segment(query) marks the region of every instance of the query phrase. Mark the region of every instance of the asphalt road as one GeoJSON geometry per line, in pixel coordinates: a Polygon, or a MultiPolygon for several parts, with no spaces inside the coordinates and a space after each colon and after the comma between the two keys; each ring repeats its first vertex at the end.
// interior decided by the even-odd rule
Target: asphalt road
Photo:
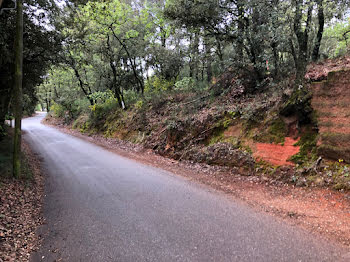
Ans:
{"type": "Polygon", "coordinates": [[[350,261],[343,258],[347,250],[311,235],[302,230],[284,223],[275,218],[256,212],[241,202],[209,188],[186,180],[163,170],[144,165],[110,152],[98,146],[60,132],[55,129],[40,124],[43,115],[23,120],[23,129],[27,131],[25,137],[42,159],[47,175],[45,188],[44,213],[47,223],[39,230],[44,237],[43,244],[39,251],[32,256],[32,261],[174,261],[350,261]]]}

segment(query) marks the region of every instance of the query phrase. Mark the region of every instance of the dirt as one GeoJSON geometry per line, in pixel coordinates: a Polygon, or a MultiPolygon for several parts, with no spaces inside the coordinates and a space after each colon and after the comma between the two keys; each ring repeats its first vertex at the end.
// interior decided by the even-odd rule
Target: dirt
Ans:
{"type": "Polygon", "coordinates": [[[294,166],[294,163],[289,160],[292,156],[296,154],[300,151],[300,147],[294,145],[299,141],[289,137],[286,137],[283,145],[278,144],[274,144],[258,143],[254,146],[256,147],[253,154],[256,159],[265,161],[277,166],[294,166]]]}
{"type": "MultiPolygon", "coordinates": [[[[350,247],[350,198],[349,191],[338,192],[321,187],[332,187],[337,183],[326,171],[325,165],[313,174],[312,162],[310,167],[294,167],[292,162],[288,161],[290,157],[298,153],[300,149],[296,144],[299,132],[295,119],[287,119],[288,133],[283,145],[260,143],[247,144],[252,151],[254,157],[279,167],[267,167],[274,172],[268,172],[258,165],[253,165],[254,172],[243,170],[239,167],[219,166],[198,163],[197,159],[185,157],[187,152],[192,156],[196,152],[206,151],[210,146],[204,148],[217,134],[211,127],[222,122],[224,127],[227,120],[231,120],[217,142],[223,142],[242,135],[242,127],[237,120],[237,115],[241,116],[241,120],[251,118],[256,122],[262,121],[264,116],[258,114],[280,106],[283,90],[274,90],[270,93],[260,93],[253,96],[243,95],[243,89],[236,94],[221,96],[211,104],[202,99],[195,99],[191,102],[183,103],[184,97],[176,96],[158,107],[152,107],[155,111],[147,111],[147,126],[142,119],[137,118],[134,122],[139,119],[139,129],[146,127],[152,132],[145,150],[141,144],[135,144],[113,138],[105,138],[101,135],[95,134],[89,137],[62,125],[58,127],[63,131],[99,145],[119,154],[153,166],[165,169],[182,176],[190,180],[194,180],[225,192],[229,195],[243,200],[258,210],[264,211],[332,240],[350,247]],[[164,126],[165,119],[170,120],[171,125],[164,126]],[[187,110],[180,110],[181,105],[186,105],[187,110]],[[176,118],[171,117],[174,110],[176,111],[176,118]],[[158,154],[169,157],[174,159],[164,158],[158,154]],[[173,106],[175,100],[179,107],[173,106]],[[312,171],[310,176],[305,170],[312,171]]],[[[349,119],[350,113],[347,109],[348,102],[340,97],[350,94],[347,85],[350,80],[343,76],[339,77],[333,73],[328,77],[329,72],[350,68],[350,58],[344,58],[310,65],[306,77],[310,81],[324,81],[317,84],[322,85],[329,80],[343,83],[330,90],[318,89],[317,93],[313,98],[313,106],[318,110],[320,123],[319,127],[321,135],[327,131],[347,135],[350,128],[349,119]]],[[[224,78],[228,87],[235,84],[224,78]]],[[[117,133],[121,130],[111,130],[117,133]]],[[[60,122],[53,122],[55,126],[60,122]]],[[[223,143],[219,144],[224,147],[223,143]]]]}
{"type": "Polygon", "coordinates": [[[350,57],[348,56],[344,56],[346,57],[341,57],[337,59],[328,59],[320,62],[314,63],[312,63],[308,66],[307,71],[305,78],[310,81],[321,81],[327,79],[329,73],[332,72],[343,70],[349,70],[350,68],[350,57]]]}
{"type": "MultiPolygon", "coordinates": [[[[257,173],[253,176],[249,176],[241,175],[238,169],[225,167],[211,166],[204,164],[192,163],[189,161],[178,161],[165,158],[155,154],[152,150],[145,150],[140,147],[127,142],[108,139],[95,135],[91,137],[83,135],[79,131],[73,130],[63,125],[56,127],[64,132],[94,143],[123,156],[137,160],[146,164],[161,168],[182,176],[189,180],[196,181],[226,193],[230,197],[241,199],[257,210],[265,212],[280,218],[289,223],[300,226],[312,233],[318,234],[330,240],[335,241],[345,246],[350,247],[350,194],[337,192],[327,189],[298,187],[281,182],[267,176],[257,173]]],[[[287,139],[287,146],[294,144],[293,139],[287,139]]],[[[290,149],[297,150],[294,147],[290,149]]]]}
{"type": "MultiPolygon", "coordinates": [[[[322,139],[319,141],[318,145],[320,146],[324,145],[324,148],[333,148],[330,150],[324,149],[323,154],[324,156],[331,159],[338,160],[333,158],[340,158],[346,160],[349,164],[350,160],[350,155],[348,155],[347,150],[350,145],[348,138],[350,137],[350,111],[348,107],[350,100],[349,98],[350,94],[349,89],[350,75],[350,71],[339,71],[337,72],[333,72],[329,74],[327,80],[311,84],[311,90],[313,94],[312,103],[313,108],[316,110],[318,117],[318,122],[319,132],[322,139]]],[[[347,58],[345,66],[350,66],[350,58],[347,58]]]]}
{"type": "Polygon", "coordinates": [[[40,237],[36,233],[36,229],[44,222],[42,216],[43,182],[43,177],[40,171],[40,163],[36,156],[24,141],[22,147],[23,151],[26,156],[33,178],[24,179],[16,179],[0,177],[0,261],[29,261],[30,253],[38,249],[40,243],[40,237]]]}

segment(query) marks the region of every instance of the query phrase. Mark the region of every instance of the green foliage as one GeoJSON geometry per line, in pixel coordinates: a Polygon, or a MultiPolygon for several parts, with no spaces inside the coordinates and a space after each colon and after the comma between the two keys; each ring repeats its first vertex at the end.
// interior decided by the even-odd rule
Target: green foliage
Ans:
{"type": "Polygon", "coordinates": [[[188,77],[184,77],[184,78],[180,80],[175,83],[175,90],[189,90],[193,89],[195,85],[195,81],[192,78],[188,77]]]}
{"type": "Polygon", "coordinates": [[[280,111],[280,113],[284,116],[298,115],[299,123],[304,124],[309,124],[314,122],[315,118],[311,104],[312,94],[308,89],[306,86],[300,86],[294,90],[291,96],[288,100],[282,107],[280,111]]]}
{"type": "Polygon", "coordinates": [[[51,107],[51,113],[52,113],[54,117],[61,118],[65,116],[65,109],[62,105],[55,103],[53,103],[51,107]]]}
{"type": "Polygon", "coordinates": [[[2,125],[0,125],[0,141],[2,141],[2,140],[7,134],[5,127],[2,125]]]}
{"type": "Polygon", "coordinates": [[[324,35],[324,42],[322,46],[322,52],[328,57],[333,58],[339,56],[344,55],[349,51],[350,41],[350,19],[349,19],[345,22],[337,22],[326,29],[324,35]]]}
{"type": "Polygon", "coordinates": [[[144,103],[144,101],[142,100],[138,100],[135,104],[135,108],[139,110],[140,109],[143,107],[144,103]]]}
{"type": "Polygon", "coordinates": [[[8,120],[13,120],[14,118],[14,116],[8,113],[7,115],[6,113],[5,119],[8,120]]]}
{"type": "Polygon", "coordinates": [[[153,76],[146,82],[145,88],[145,92],[148,93],[164,91],[172,89],[174,85],[174,83],[175,82],[164,79],[163,77],[153,76]]]}
{"type": "Polygon", "coordinates": [[[301,137],[299,141],[296,145],[296,146],[300,146],[300,151],[297,155],[292,156],[290,160],[298,164],[302,164],[308,161],[315,161],[317,157],[317,148],[318,134],[316,131],[312,130],[312,127],[308,127],[304,132],[301,137]]]}
{"type": "Polygon", "coordinates": [[[270,143],[283,144],[285,140],[285,138],[287,134],[287,127],[283,120],[279,118],[265,124],[267,128],[266,130],[261,130],[261,132],[260,133],[255,135],[254,139],[257,141],[265,143],[270,143]]]}
{"type": "MultiPolygon", "coordinates": [[[[51,64],[57,63],[56,55],[60,50],[61,44],[59,32],[55,30],[51,30],[56,18],[56,3],[49,0],[45,0],[35,1],[31,0],[25,2],[23,15],[24,23],[24,32],[23,40],[24,44],[23,61],[23,83],[22,87],[23,95],[22,107],[25,115],[29,115],[33,113],[37,102],[35,87],[40,84],[43,80],[47,70],[51,64]],[[33,12],[34,9],[43,11],[33,12]]],[[[3,116],[8,112],[11,99],[13,95],[14,63],[15,50],[13,46],[15,35],[16,17],[15,12],[5,11],[0,15],[0,70],[1,74],[0,79],[0,95],[1,99],[0,106],[0,121],[3,121],[3,116]]]]}
{"type": "Polygon", "coordinates": [[[115,98],[112,91],[110,90],[106,90],[108,91],[99,91],[95,92],[90,95],[89,94],[89,98],[93,99],[96,103],[104,103],[108,101],[108,100],[112,100],[115,99],[115,98]]]}
{"type": "Polygon", "coordinates": [[[214,131],[211,137],[210,138],[208,145],[212,145],[217,143],[220,142],[226,142],[238,147],[240,146],[240,141],[238,137],[225,137],[224,133],[234,122],[236,118],[237,114],[236,112],[232,112],[228,111],[230,112],[225,112],[220,120],[216,124],[214,131]]]}
{"type": "Polygon", "coordinates": [[[90,114],[90,120],[94,123],[95,123],[104,119],[106,119],[107,116],[119,108],[116,100],[113,96],[109,98],[104,102],[102,103],[97,103],[92,106],[90,106],[91,113],[90,114]]]}
{"type": "Polygon", "coordinates": [[[343,190],[349,191],[350,189],[350,166],[341,162],[342,161],[338,161],[336,162],[329,162],[323,171],[327,176],[327,179],[332,181],[333,187],[334,190],[345,191],[343,190]]]}
{"type": "Polygon", "coordinates": [[[284,143],[285,137],[287,133],[287,129],[286,125],[283,120],[279,119],[277,119],[277,120],[273,122],[271,126],[269,128],[269,132],[271,141],[277,143],[284,143]]]}

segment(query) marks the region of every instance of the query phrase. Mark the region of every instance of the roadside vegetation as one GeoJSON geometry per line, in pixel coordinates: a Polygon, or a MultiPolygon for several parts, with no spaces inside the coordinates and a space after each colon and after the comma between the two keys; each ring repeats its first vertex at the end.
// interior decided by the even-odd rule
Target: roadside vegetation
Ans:
{"type": "MultiPolygon", "coordinates": [[[[47,123],[65,125],[84,134],[102,137],[111,141],[125,141],[129,147],[141,147],[178,161],[207,164],[230,170],[229,174],[237,174],[301,186],[325,187],[346,192],[350,192],[350,112],[348,108],[350,101],[350,60],[349,56],[350,38],[349,1],[343,0],[239,0],[235,1],[225,0],[109,0],[105,1],[69,0],[62,1],[40,0],[24,0],[23,20],[24,34],[14,34],[19,28],[15,21],[22,12],[7,10],[0,14],[0,248],[3,260],[22,261],[28,259],[29,253],[37,244],[33,232],[40,219],[41,179],[27,146],[24,154],[15,154],[23,160],[21,175],[13,173],[13,131],[5,125],[6,120],[13,120],[16,111],[30,116],[37,110],[48,110],[47,123]],[[15,72],[15,57],[23,56],[23,85],[15,72]],[[14,47],[14,43],[18,43],[19,36],[23,36],[24,51],[14,47]],[[21,221],[22,217],[32,217],[29,223],[21,221]]],[[[10,7],[13,1],[0,1],[0,7],[10,7]]]]}
{"type": "Polygon", "coordinates": [[[348,35],[349,21],[343,16],[348,9],[347,3],[340,1],[240,1],[236,4],[224,0],[219,6],[217,1],[194,2],[188,1],[144,2],[110,1],[102,2],[90,1],[83,4],[73,4],[66,7],[67,15],[56,23],[64,40],[61,62],[51,67],[42,84],[37,87],[37,92],[42,108],[47,108],[51,117],[60,119],[66,124],[88,135],[97,134],[109,138],[125,140],[152,150],[164,156],[179,160],[204,163],[234,168],[245,174],[265,173],[273,178],[300,185],[330,186],[336,189],[348,190],[350,185],[346,173],[344,177],[336,175],[346,164],[342,162],[339,167],[325,161],[317,161],[321,155],[336,161],[347,157],[332,157],[322,149],[326,145],[320,145],[319,120],[312,104],[313,97],[310,83],[319,79],[304,77],[316,67],[315,63],[307,67],[309,63],[346,55],[348,51],[348,35]],[[284,145],[286,137],[294,139],[298,154],[293,151],[281,161],[274,162],[261,156],[260,148],[264,149],[264,144],[284,145]],[[288,175],[281,176],[281,168],[288,163],[288,175]],[[328,167],[333,175],[324,175],[328,167]]]}

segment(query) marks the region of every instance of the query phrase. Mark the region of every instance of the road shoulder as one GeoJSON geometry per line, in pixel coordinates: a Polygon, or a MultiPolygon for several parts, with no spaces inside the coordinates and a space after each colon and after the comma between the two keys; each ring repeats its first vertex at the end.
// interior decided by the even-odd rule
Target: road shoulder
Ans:
{"type": "Polygon", "coordinates": [[[40,161],[24,140],[21,147],[25,156],[25,163],[23,169],[23,173],[28,174],[29,178],[14,179],[7,177],[0,177],[0,261],[29,261],[31,254],[39,248],[41,242],[41,238],[36,231],[43,222],[42,210],[44,179],[40,167],[40,161]]]}
{"type": "Polygon", "coordinates": [[[81,133],[66,126],[60,125],[50,125],[65,133],[69,134],[100,146],[119,155],[141,162],[145,164],[166,170],[183,177],[189,180],[198,182],[225,193],[228,197],[232,197],[243,201],[258,211],[264,212],[279,218],[288,223],[305,229],[311,233],[336,242],[346,247],[350,247],[350,194],[339,192],[329,189],[310,187],[298,187],[264,177],[258,176],[245,176],[234,170],[227,168],[189,162],[187,161],[177,161],[160,156],[150,150],[146,150],[139,146],[131,144],[127,142],[108,138],[98,135],[89,136],[81,133]]]}

